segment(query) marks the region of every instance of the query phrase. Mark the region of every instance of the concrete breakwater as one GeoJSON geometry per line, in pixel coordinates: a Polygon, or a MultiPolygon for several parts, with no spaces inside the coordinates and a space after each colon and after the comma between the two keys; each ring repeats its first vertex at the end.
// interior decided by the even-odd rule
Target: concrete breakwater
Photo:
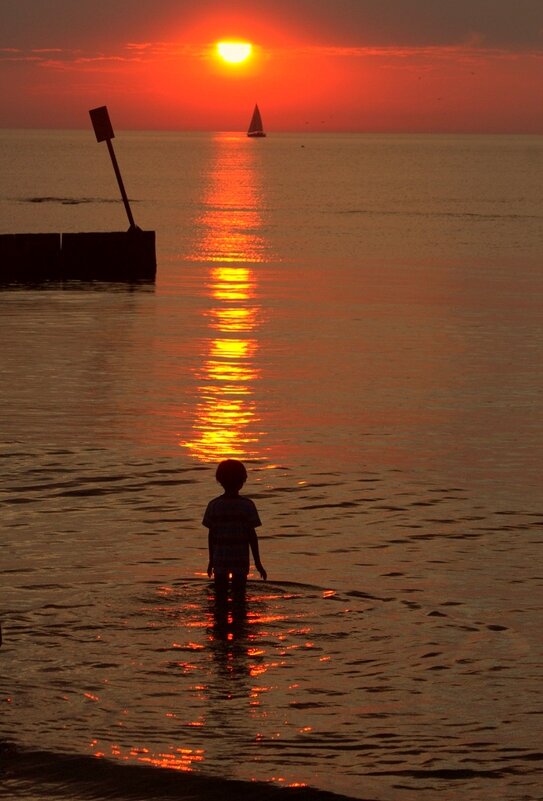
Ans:
{"type": "Polygon", "coordinates": [[[4,234],[0,234],[0,283],[34,283],[75,280],[88,281],[123,282],[154,281],[156,276],[155,232],[133,228],[123,232],[111,232],[4,234]]]}

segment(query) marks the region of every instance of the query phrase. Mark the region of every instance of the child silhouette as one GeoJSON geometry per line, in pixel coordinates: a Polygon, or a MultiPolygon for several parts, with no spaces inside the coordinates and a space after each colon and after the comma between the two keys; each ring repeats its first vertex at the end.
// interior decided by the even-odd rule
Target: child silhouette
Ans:
{"type": "Polygon", "coordinates": [[[268,577],[260,560],[258,538],[255,530],[261,523],[256,507],[253,501],[239,493],[247,479],[247,471],[240,461],[228,458],[219,464],[216,471],[216,480],[224,488],[224,493],[209,502],[202,522],[209,530],[208,538],[209,560],[207,571],[209,577],[214,576],[215,589],[217,596],[225,596],[228,591],[229,578],[232,577],[232,592],[238,597],[244,597],[249,566],[249,548],[251,550],[256,568],[264,580],[268,577]]]}

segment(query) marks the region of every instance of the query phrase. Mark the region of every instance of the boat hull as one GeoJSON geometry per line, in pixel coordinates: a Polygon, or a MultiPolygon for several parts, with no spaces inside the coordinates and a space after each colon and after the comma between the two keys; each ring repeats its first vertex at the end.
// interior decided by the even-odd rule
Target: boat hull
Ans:
{"type": "Polygon", "coordinates": [[[251,138],[262,138],[266,137],[266,133],[262,132],[251,132],[247,133],[247,136],[251,138]]]}

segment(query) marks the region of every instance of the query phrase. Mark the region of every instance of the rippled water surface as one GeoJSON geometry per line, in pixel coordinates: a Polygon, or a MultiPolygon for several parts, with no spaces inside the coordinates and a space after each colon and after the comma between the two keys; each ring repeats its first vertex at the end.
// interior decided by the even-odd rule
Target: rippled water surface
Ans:
{"type": "MultiPolygon", "coordinates": [[[[133,781],[145,798],[224,796],[252,797],[255,780],[272,788],[302,785],[377,801],[458,800],[536,801],[541,798],[541,536],[543,521],[541,466],[543,145],[537,137],[454,137],[274,136],[256,143],[236,135],[124,134],[114,141],[138,224],[157,230],[157,286],[59,285],[3,288],[0,294],[3,548],[2,557],[0,694],[4,784],[13,797],[85,797],[91,776],[93,798],[126,797],[133,781]],[[200,521],[207,501],[217,492],[213,466],[226,455],[244,459],[250,471],[246,492],[255,500],[264,524],[259,536],[268,582],[251,577],[246,605],[217,611],[206,574],[207,541],[200,521]],[[165,786],[166,768],[176,768],[175,783],[165,786]]],[[[1,231],[105,230],[126,227],[106,155],[85,132],[1,132],[3,185],[0,193],[1,231]]]]}

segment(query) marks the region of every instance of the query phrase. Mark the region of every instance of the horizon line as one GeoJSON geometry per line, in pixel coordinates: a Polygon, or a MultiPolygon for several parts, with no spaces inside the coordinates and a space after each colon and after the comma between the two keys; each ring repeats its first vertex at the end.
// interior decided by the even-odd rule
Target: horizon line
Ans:
{"type": "MultiPolygon", "coordinates": [[[[367,130],[359,129],[354,130],[342,128],[333,129],[299,128],[276,130],[267,128],[268,135],[299,134],[341,134],[364,135],[459,135],[492,136],[543,136],[543,131],[509,130],[499,130],[449,129],[417,129],[403,130],[391,129],[367,130]]],[[[116,131],[124,133],[147,133],[232,134],[247,135],[246,130],[201,128],[170,128],[120,127],[116,125],[116,131]]],[[[19,125],[12,126],[0,124],[0,130],[9,131],[77,131],[93,131],[87,126],[71,127],[53,126],[19,125]]]]}

